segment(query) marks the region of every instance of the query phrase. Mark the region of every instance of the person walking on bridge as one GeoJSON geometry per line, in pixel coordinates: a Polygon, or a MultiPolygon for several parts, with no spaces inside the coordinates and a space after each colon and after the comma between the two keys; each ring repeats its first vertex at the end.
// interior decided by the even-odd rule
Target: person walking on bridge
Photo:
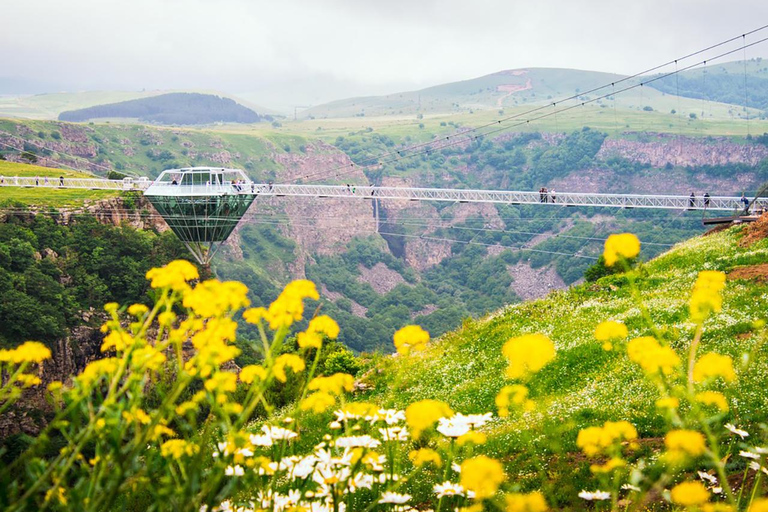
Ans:
{"type": "Polygon", "coordinates": [[[749,201],[746,197],[744,193],[743,192],[740,201],[742,202],[744,209],[744,213],[747,214],[749,213],[749,201]]]}
{"type": "Polygon", "coordinates": [[[696,203],[696,199],[695,194],[693,191],[690,193],[689,200],[689,208],[694,208],[696,203]]]}
{"type": "Polygon", "coordinates": [[[710,206],[710,194],[707,192],[706,191],[703,197],[704,197],[704,207],[707,208],[710,206]]]}

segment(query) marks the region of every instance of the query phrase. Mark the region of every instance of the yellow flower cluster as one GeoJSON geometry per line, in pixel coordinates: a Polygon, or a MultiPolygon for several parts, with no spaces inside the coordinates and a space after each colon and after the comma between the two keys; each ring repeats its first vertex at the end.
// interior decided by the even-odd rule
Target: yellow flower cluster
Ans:
{"type": "Polygon", "coordinates": [[[170,457],[174,459],[180,459],[184,456],[193,456],[199,452],[199,448],[196,444],[179,439],[165,441],[161,446],[161,455],[164,457],[170,457]]]}
{"type": "Polygon", "coordinates": [[[409,325],[400,329],[395,333],[393,338],[394,344],[399,354],[407,355],[412,351],[417,352],[425,349],[429,340],[429,333],[416,325],[409,325]]]}
{"type": "Polygon", "coordinates": [[[340,330],[338,325],[333,319],[326,315],[321,315],[314,318],[310,321],[306,332],[299,333],[297,339],[298,343],[301,348],[321,348],[322,344],[322,336],[324,335],[331,339],[335,339],[338,337],[340,330]]]}
{"type": "Polygon", "coordinates": [[[0,363],[8,362],[14,364],[35,363],[39,363],[51,357],[51,352],[46,346],[38,342],[28,341],[13,349],[6,349],[0,350],[0,363]]]}
{"type": "Polygon", "coordinates": [[[640,241],[634,234],[628,233],[622,234],[611,234],[605,242],[603,255],[606,266],[613,266],[621,258],[630,259],[636,257],[640,251],[640,241]]]}
{"type": "Polygon", "coordinates": [[[105,376],[109,376],[117,371],[119,364],[119,360],[115,358],[107,358],[94,361],[88,364],[80,374],[76,377],[76,381],[81,384],[84,388],[88,388],[102,377],[105,376]]]}
{"type": "Polygon", "coordinates": [[[504,481],[505,477],[504,471],[501,463],[494,459],[481,455],[464,461],[461,465],[461,476],[460,483],[466,489],[474,492],[479,499],[489,498],[496,493],[500,484],[504,481]]]}
{"type": "Polygon", "coordinates": [[[695,400],[705,405],[711,405],[715,406],[722,412],[727,412],[729,408],[728,404],[724,395],[721,393],[713,391],[705,391],[699,393],[695,395],[695,400]]]}
{"type": "Polygon", "coordinates": [[[271,329],[276,330],[282,327],[288,327],[303,317],[304,309],[303,300],[307,298],[318,300],[319,296],[314,283],[308,280],[295,280],[287,285],[275,301],[269,306],[265,318],[269,323],[271,329]]]}
{"type": "Polygon", "coordinates": [[[495,398],[495,402],[499,412],[499,416],[504,417],[508,416],[510,412],[510,407],[515,406],[519,407],[525,410],[532,410],[534,406],[533,402],[527,399],[529,391],[527,387],[519,384],[507,385],[502,388],[495,398]]]}
{"type": "Polygon", "coordinates": [[[705,437],[700,432],[689,430],[679,429],[681,430],[673,430],[668,432],[665,437],[665,445],[668,451],[667,458],[672,462],[685,459],[689,456],[693,457],[697,457],[705,453],[706,449],[705,437]]]}
{"type": "Polygon", "coordinates": [[[439,454],[434,450],[427,448],[420,449],[409,452],[409,458],[414,465],[420,467],[428,463],[432,463],[437,467],[442,467],[442,460],[439,454]]]}
{"type": "MultiPolygon", "coordinates": [[[[189,323],[178,330],[183,331],[187,328],[191,331],[197,331],[192,337],[192,343],[196,351],[196,356],[185,364],[188,371],[193,371],[197,369],[202,377],[206,377],[212,373],[214,369],[235,358],[241,352],[238,348],[227,343],[235,341],[237,324],[229,318],[222,318],[211,318],[203,324],[200,319],[189,319],[183,323],[189,323]]],[[[174,337],[173,331],[170,337],[174,337]]]]}
{"type": "Polygon", "coordinates": [[[483,433],[475,430],[471,430],[466,433],[458,437],[456,441],[457,446],[463,446],[469,444],[473,444],[478,445],[485,444],[487,440],[487,436],[483,433]]]}
{"type": "Polygon", "coordinates": [[[528,334],[509,339],[503,346],[502,351],[509,362],[506,374],[507,378],[514,379],[522,378],[538,371],[548,363],[555,357],[555,347],[552,341],[546,336],[542,334],[528,334]]]}
{"type": "Polygon", "coordinates": [[[428,399],[410,404],[405,410],[406,422],[411,429],[414,438],[418,438],[424,430],[428,429],[441,418],[450,416],[454,413],[447,404],[441,401],[428,399]]]}
{"type": "Polygon", "coordinates": [[[647,374],[652,375],[661,372],[667,375],[671,374],[680,364],[680,359],[676,353],[669,347],[660,345],[655,338],[648,336],[633,339],[628,343],[627,348],[628,355],[631,360],[639,364],[647,374]]]}
{"type": "Polygon", "coordinates": [[[548,508],[544,496],[538,491],[526,494],[518,493],[509,494],[505,497],[506,501],[506,512],[545,512],[548,508]]]}
{"type": "Polygon", "coordinates": [[[707,502],[710,497],[710,495],[705,486],[700,482],[684,482],[672,488],[670,495],[673,503],[687,507],[697,506],[707,502]]]}
{"type": "Polygon", "coordinates": [[[353,390],[354,381],[354,377],[351,375],[343,373],[338,373],[327,377],[315,377],[308,385],[308,390],[323,392],[339,396],[345,391],[350,392],[353,390]]]}
{"type": "Polygon", "coordinates": [[[628,335],[628,328],[622,323],[611,321],[604,321],[597,326],[594,333],[596,339],[603,342],[603,349],[610,350],[613,348],[612,341],[625,339],[628,335]]]}
{"type": "Polygon", "coordinates": [[[731,357],[713,353],[707,353],[700,358],[695,364],[693,372],[693,377],[696,382],[702,382],[720,377],[727,382],[733,381],[736,377],[733,367],[733,363],[731,357]]]}
{"type": "Polygon", "coordinates": [[[134,338],[129,334],[122,331],[113,330],[105,337],[101,347],[101,352],[106,352],[110,350],[114,350],[120,352],[132,347],[134,343],[134,338]]]}
{"type": "Polygon", "coordinates": [[[691,319],[695,322],[699,323],[704,321],[710,314],[720,312],[722,308],[722,297],[721,293],[725,286],[726,275],[722,272],[716,271],[704,271],[700,272],[694,285],[689,305],[691,319]]]}
{"type": "Polygon", "coordinates": [[[632,441],[637,439],[638,435],[634,426],[630,423],[626,421],[613,422],[608,421],[601,427],[588,427],[579,431],[577,438],[577,446],[588,456],[593,456],[607,452],[607,449],[623,441],[632,441]]]}
{"type": "Polygon", "coordinates": [[[184,260],[175,260],[160,268],[153,268],[147,272],[146,278],[150,280],[150,286],[155,289],[168,287],[176,291],[183,291],[189,288],[187,282],[199,278],[199,274],[197,268],[189,262],[184,260]]]}
{"type": "Polygon", "coordinates": [[[263,381],[267,379],[267,370],[263,367],[259,365],[250,365],[243,367],[240,373],[240,379],[243,383],[250,384],[257,379],[263,381]]]}
{"type": "Polygon", "coordinates": [[[284,383],[288,380],[285,371],[286,368],[290,368],[294,373],[298,373],[304,370],[306,366],[304,360],[296,354],[283,354],[276,358],[273,368],[274,375],[277,380],[284,383]]]}
{"type": "Polygon", "coordinates": [[[768,498],[758,498],[753,502],[749,508],[748,512],[768,512],[768,498]]]}
{"type": "Polygon", "coordinates": [[[212,318],[225,315],[231,311],[247,306],[251,303],[247,297],[247,288],[244,284],[233,281],[221,282],[217,280],[209,280],[198,284],[193,290],[186,293],[183,300],[183,305],[191,309],[199,316],[205,318],[212,318]]]}

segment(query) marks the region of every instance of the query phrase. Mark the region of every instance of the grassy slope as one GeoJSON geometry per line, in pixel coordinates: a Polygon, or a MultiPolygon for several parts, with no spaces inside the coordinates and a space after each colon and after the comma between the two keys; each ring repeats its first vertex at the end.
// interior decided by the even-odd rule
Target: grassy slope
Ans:
{"type": "MultiPolygon", "coordinates": [[[[96,190],[59,189],[44,189],[9,187],[0,187],[0,206],[7,202],[22,203],[30,206],[49,207],[60,207],[81,206],[85,200],[98,200],[117,195],[117,192],[96,190]]],[[[93,176],[88,174],[69,170],[43,167],[19,163],[0,161],[0,175],[4,176],[7,181],[10,176],[31,177],[37,176],[56,179],[60,176],[75,178],[88,178],[93,176]]]]}
{"type": "MultiPolygon", "coordinates": [[[[536,432],[545,425],[565,427],[565,439],[573,442],[579,427],[596,424],[608,419],[626,419],[635,424],[643,437],[658,434],[662,419],[654,407],[656,392],[624,354],[604,351],[592,335],[595,325],[610,318],[628,324],[631,337],[647,334],[624,279],[610,276],[592,285],[588,284],[552,294],[544,299],[511,306],[481,321],[469,322],[461,329],[436,340],[425,353],[416,356],[387,358],[381,364],[381,371],[368,378],[374,386],[373,398],[388,405],[402,406],[415,400],[433,398],[445,400],[457,410],[465,413],[495,411],[494,398],[505,382],[503,375],[506,364],[500,349],[508,338],[525,333],[543,332],[555,341],[558,351],[557,358],[530,382],[532,398],[537,402],[537,411],[515,420],[499,420],[493,424],[489,448],[501,456],[513,453],[521,427],[527,426],[536,432]]],[[[768,238],[746,249],[737,247],[741,228],[734,229],[682,243],[647,265],[647,276],[638,281],[642,296],[657,324],[670,326],[669,336],[673,346],[682,353],[692,339],[692,325],[685,322],[688,295],[697,273],[705,269],[729,271],[738,266],[765,262],[768,257],[768,238]]],[[[768,282],[729,281],[725,292],[723,312],[707,323],[701,351],[715,351],[733,356],[736,362],[752,347],[751,321],[767,317],[768,282]]],[[[765,420],[765,391],[768,387],[768,366],[762,358],[749,371],[741,374],[733,394],[741,395],[736,422],[765,420]]]]}

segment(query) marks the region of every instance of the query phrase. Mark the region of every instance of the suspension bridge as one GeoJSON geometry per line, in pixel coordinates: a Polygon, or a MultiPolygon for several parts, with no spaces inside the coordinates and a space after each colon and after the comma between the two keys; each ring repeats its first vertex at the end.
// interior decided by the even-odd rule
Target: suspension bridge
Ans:
{"type": "Polygon", "coordinates": [[[95,178],[53,178],[0,176],[0,187],[17,187],[51,189],[74,189],[132,191],[141,193],[148,199],[174,232],[187,246],[197,261],[208,265],[219,247],[229,236],[256,198],[282,197],[327,198],[374,201],[374,211],[378,212],[378,200],[429,201],[460,203],[486,203],[516,205],[535,205],[557,207],[606,207],[632,209],[695,210],[728,212],[734,217],[724,217],[730,220],[747,211],[752,202],[743,196],[648,195],[542,191],[520,191],[377,186],[371,185],[343,185],[258,183],[251,181],[243,171],[235,169],[198,167],[166,170],[154,181],[146,178],[115,180],[95,178]]]}

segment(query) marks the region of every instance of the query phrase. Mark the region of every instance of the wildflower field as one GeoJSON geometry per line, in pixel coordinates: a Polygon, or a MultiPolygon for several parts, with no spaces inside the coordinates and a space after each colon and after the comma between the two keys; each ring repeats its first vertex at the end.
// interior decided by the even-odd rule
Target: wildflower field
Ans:
{"type": "MultiPolygon", "coordinates": [[[[0,506],[5,510],[266,510],[291,511],[456,510],[542,511],[547,510],[768,510],[764,482],[768,446],[765,405],[768,382],[765,347],[768,288],[765,278],[728,279],[729,272],[768,261],[768,239],[741,248],[742,227],[685,242],[652,262],[629,268],[641,245],[633,235],[614,235],[606,242],[605,261],[626,271],[534,302],[513,306],[433,341],[418,325],[400,329],[393,338],[394,357],[377,357],[358,381],[348,374],[317,375],[320,348],[345,328],[315,309],[318,291],[311,281],[293,281],[268,308],[250,308],[245,286],[237,282],[202,281],[193,265],[181,260],[148,272],[156,306],[106,304],[111,319],[103,325],[105,358],[92,363],[70,382],[48,386],[57,415],[27,451],[0,469],[0,506]],[[262,361],[237,370],[228,365],[239,352],[234,344],[239,315],[262,334],[254,346],[262,361]],[[274,389],[294,384],[297,390],[295,402],[279,410],[269,403],[274,389]],[[291,331],[301,318],[311,319],[305,331],[291,331]]],[[[0,414],[17,400],[23,389],[40,384],[35,365],[52,355],[44,345],[28,342],[14,349],[0,351],[0,414]]]]}

